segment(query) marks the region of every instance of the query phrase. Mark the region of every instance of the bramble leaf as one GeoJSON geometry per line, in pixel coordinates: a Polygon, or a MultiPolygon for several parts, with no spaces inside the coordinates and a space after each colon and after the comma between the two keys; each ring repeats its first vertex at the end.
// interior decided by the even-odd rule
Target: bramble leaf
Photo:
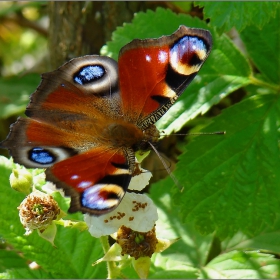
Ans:
{"type": "Polygon", "coordinates": [[[224,136],[218,135],[209,137],[205,136],[196,137],[186,148],[185,152],[180,158],[177,168],[176,175],[185,188],[181,194],[175,187],[174,189],[176,206],[181,208],[181,216],[184,221],[194,221],[199,231],[206,234],[216,231],[218,236],[223,238],[234,233],[240,229],[250,234],[258,233],[263,227],[273,223],[276,217],[274,213],[280,213],[280,175],[278,171],[280,167],[277,131],[279,127],[280,100],[276,94],[253,96],[223,111],[221,115],[214,119],[213,123],[202,131],[215,131],[225,129],[228,133],[224,136]]]}
{"type": "Polygon", "coordinates": [[[204,17],[205,19],[210,18],[210,22],[211,26],[214,26],[221,32],[219,33],[228,31],[234,27],[239,31],[242,31],[246,26],[253,25],[260,30],[268,23],[271,18],[275,17],[276,10],[280,8],[279,2],[266,1],[258,2],[235,2],[231,1],[225,2],[214,2],[200,1],[195,3],[201,7],[203,7],[204,17]]]}
{"type": "Polygon", "coordinates": [[[217,257],[207,264],[207,266],[203,267],[199,276],[199,279],[276,279],[279,277],[280,269],[280,261],[272,255],[251,251],[244,252],[238,251],[231,251],[231,252],[223,254],[217,257]]]}
{"type": "MultiPolygon", "coordinates": [[[[70,230],[59,225],[56,237],[54,242],[56,247],[54,247],[47,241],[39,237],[36,231],[29,236],[25,236],[23,227],[20,222],[17,207],[24,198],[24,194],[14,191],[9,185],[9,175],[12,169],[12,162],[4,157],[0,157],[0,212],[2,213],[0,216],[0,235],[7,243],[12,245],[14,250],[18,250],[23,254],[25,259],[31,261],[35,261],[44,271],[49,278],[96,278],[105,277],[105,266],[102,264],[94,268],[90,265],[102,255],[102,250],[98,239],[92,238],[88,231],[81,232],[75,229],[70,230]]],[[[27,278],[31,275],[24,270],[21,270],[27,278]]],[[[19,271],[15,274],[18,275],[19,271]]]]}
{"type": "Polygon", "coordinates": [[[276,17],[270,17],[268,23],[263,27],[261,31],[254,25],[246,27],[240,34],[243,41],[246,47],[247,52],[255,65],[261,73],[268,81],[273,83],[279,86],[280,76],[280,57],[279,53],[280,45],[280,30],[279,26],[280,18],[280,4],[277,12],[276,17]]]}

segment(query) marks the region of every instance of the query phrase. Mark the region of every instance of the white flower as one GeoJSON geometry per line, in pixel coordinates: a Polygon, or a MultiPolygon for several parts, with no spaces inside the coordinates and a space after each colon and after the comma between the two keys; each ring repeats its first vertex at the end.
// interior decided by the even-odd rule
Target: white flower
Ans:
{"type": "Polygon", "coordinates": [[[48,194],[51,194],[55,192],[59,192],[62,196],[65,196],[65,194],[63,190],[55,187],[57,186],[51,182],[47,181],[42,187],[42,190],[48,194]]]}
{"type": "Polygon", "coordinates": [[[129,185],[128,189],[131,190],[135,190],[140,191],[144,189],[148,184],[152,176],[152,173],[148,171],[141,168],[139,169],[143,172],[142,173],[136,176],[132,177],[132,178],[129,185]]]}
{"type": "MultiPolygon", "coordinates": [[[[105,235],[109,235],[117,231],[123,225],[130,228],[135,231],[146,232],[152,229],[155,223],[158,218],[157,209],[153,202],[147,195],[143,194],[138,194],[131,192],[127,192],[124,197],[120,204],[116,209],[109,213],[98,217],[92,216],[88,214],[85,214],[84,219],[88,226],[90,234],[95,237],[100,237],[105,235]]],[[[142,190],[148,183],[152,175],[151,173],[141,168],[142,173],[138,175],[133,177],[131,181],[128,190],[142,190]]]]}

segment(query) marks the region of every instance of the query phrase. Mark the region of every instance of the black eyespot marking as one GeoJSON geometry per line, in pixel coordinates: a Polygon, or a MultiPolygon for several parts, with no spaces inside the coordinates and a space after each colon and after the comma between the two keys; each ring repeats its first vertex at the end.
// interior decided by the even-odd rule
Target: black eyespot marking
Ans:
{"type": "Polygon", "coordinates": [[[203,60],[200,59],[196,53],[193,53],[193,54],[189,61],[190,65],[198,65],[198,66],[202,64],[203,60]]]}
{"type": "Polygon", "coordinates": [[[122,169],[127,169],[128,170],[129,169],[129,165],[126,163],[123,164],[111,162],[112,165],[117,168],[122,169]]]}
{"type": "Polygon", "coordinates": [[[89,65],[84,67],[83,67],[75,74],[73,78],[75,82],[81,85],[87,84],[97,80],[103,77],[105,73],[105,69],[103,66],[99,65],[89,65]]]}
{"type": "Polygon", "coordinates": [[[178,94],[179,94],[182,89],[183,89],[193,80],[197,73],[196,72],[192,74],[188,75],[183,75],[177,72],[172,68],[171,68],[169,64],[165,80],[168,86],[174,91],[178,94]]]}
{"type": "Polygon", "coordinates": [[[99,181],[98,180],[97,184],[108,185],[117,185],[121,187],[125,190],[126,190],[129,184],[131,179],[131,175],[127,174],[116,174],[114,175],[108,175],[103,178],[99,181]]]}
{"type": "Polygon", "coordinates": [[[150,97],[152,99],[159,103],[160,107],[161,106],[167,103],[170,99],[169,97],[158,95],[154,95],[150,97]]]}
{"type": "Polygon", "coordinates": [[[36,147],[32,149],[28,152],[28,159],[32,161],[39,164],[50,164],[55,162],[56,160],[56,156],[49,151],[45,149],[38,147],[36,147]]]}

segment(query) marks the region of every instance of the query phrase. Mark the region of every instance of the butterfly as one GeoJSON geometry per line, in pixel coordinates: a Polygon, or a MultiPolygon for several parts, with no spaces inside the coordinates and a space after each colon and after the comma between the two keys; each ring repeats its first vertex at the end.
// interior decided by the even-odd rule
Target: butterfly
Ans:
{"type": "Polygon", "coordinates": [[[42,80],[36,91],[31,95],[30,102],[25,111],[27,118],[20,117],[11,127],[7,139],[0,143],[0,147],[8,149],[14,160],[28,168],[46,168],[46,180],[53,182],[71,198],[69,213],[79,211],[97,216],[107,213],[116,208],[124,196],[135,170],[135,152],[150,150],[150,144],[158,142],[159,134],[155,124],[168,110],[194,78],[209,55],[212,45],[212,39],[209,31],[181,26],[173,34],[155,39],[133,40],[120,50],[118,62],[109,57],[96,55],[88,55],[71,60],[54,71],[42,74],[42,80]]]}

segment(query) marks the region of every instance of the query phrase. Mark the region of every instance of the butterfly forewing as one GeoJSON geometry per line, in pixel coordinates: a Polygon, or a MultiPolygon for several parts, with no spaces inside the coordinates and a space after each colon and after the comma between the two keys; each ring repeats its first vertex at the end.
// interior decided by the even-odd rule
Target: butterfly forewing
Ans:
{"type": "Polygon", "coordinates": [[[121,97],[124,114],[134,122],[144,129],[155,123],[170,107],[193,79],[210,53],[212,44],[211,34],[207,30],[188,28],[182,25],[176,32],[169,36],[164,36],[158,39],[135,40],[122,48],[119,58],[119,73],[121,97]]]}

